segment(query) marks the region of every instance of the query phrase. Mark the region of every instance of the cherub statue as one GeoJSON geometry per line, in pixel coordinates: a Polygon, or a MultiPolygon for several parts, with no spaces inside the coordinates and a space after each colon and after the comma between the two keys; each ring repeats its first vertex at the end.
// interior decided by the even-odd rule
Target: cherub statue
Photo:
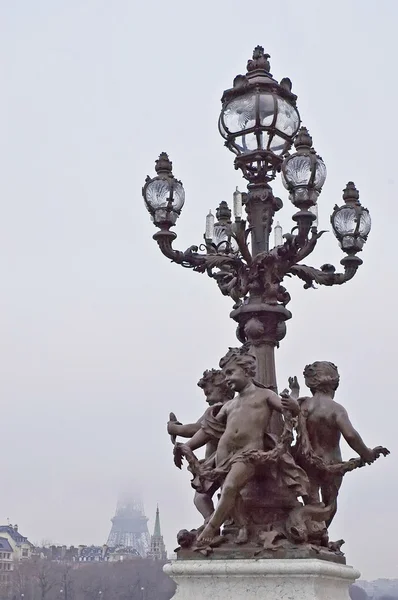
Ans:
{"type": "Polygon", "coordinates": [[[337,498],[344,474],[349,471],[362,466],[373,463],[381,454],[385,456],[390,453],[386,448],[380,447],[372,449],[367,447],[359,434],[354,428],[344,407],[334,401],[334,396],[339,384],[339,374],[337,368],[333,363],[321,361],[305,366],[304,375],[306,386],[311,390],[312,396],[299,399],[300,409],[297,442],[293,452],[296,461],[306,472],[310,480],[309,496],[304,500],[306,504],[319,505],[321,498],[327,517],[325,521],[328,528],[337,510],[337,498]],[[340,443],[341,435],[360,457],[346,462],[342,462],[340,443]]]}
{"type": "MultiPolygon", "coordinates": [[[[271,452],[266,452],[267,437],[272,411],[288,411],[295,414],[299,413],[299,406],[296,400],[288,394],[281,398],[271,390],[256,386],[253,380],[256,372],[256,358],[241,349],[230,349],[226,356],[219,362],[228,383],[237,394],[233,399],[225,403],[218,411],[211,411],[202,422],[201,429],[185,445],[175,446],[175,461],[177,466],[181,467],[182,457],[186,456],[192,465],[195,459],[192,451],[201,447],[211,439],[212,435],[219,438],[216,454],[216,468],[213,473],[222,483],[221,497],[215,510],[204,529],[197,538],[198,543],[209,543],[218,535],[220,527],[231,515],[238,516],[240,529],[237,543],[245,543],[248,538],[247,522],[244,518],[244,511],[238,506],[242,504],[240,492],[254,476],[259,465],[264,466],[268,455],[271,459],[271,452]]],[[[295,489],[297,496],[306,494],[307,479],[303,470],[295,465],[293,460],[281,447],[279,456],[272,454],[272,458],[282,470],[284,463],[287,468],[286,486],[295,489]]]]}
{"type": "MultiPolygon", "coordinates": [[[[228,384],[224,374],[221,370],[211,369],[204,372],[202,377],[197,384],[203,391],[209,406],[201,417],[194,423],[184,425],[178,422],[172,412],[171,419],[167,425],[168,432],[175,440],[175,436],[190,438],[194,436],[200,429],[202,423],[209,411],[216,405],[220,408],[225,402],[233,398],[234,392],[228,384]]],[[[206,522],[210,518],[214,511],[213,497],[220,485],[215,481],[208,481],[199,486],[197,480],[194,478],[191,483],[195,490],[194,503],[206,522]]],[[[206,445],[205,458],[203,462],[210,467],[214,465],[218,438],[210,438],[206,445]]]]}

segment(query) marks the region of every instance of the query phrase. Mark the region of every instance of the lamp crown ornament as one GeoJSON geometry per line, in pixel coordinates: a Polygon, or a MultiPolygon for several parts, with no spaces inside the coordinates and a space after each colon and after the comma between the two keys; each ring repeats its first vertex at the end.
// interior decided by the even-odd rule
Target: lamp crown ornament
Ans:
{"type": "Polygon", "coordinates": [[[165,174],[170,175],[172,178],[172,163],[169,158],[167,153],[166,152],[162,152],[159,156],[159,157],[155,162],[155,170],[158,175],[165,174]]]}
{"type": "Polygon", "coordinates": [[[313,141],[311,136],[308,131],[308,130],[305,126],[301,126],[294,140],[294,147],[298,150],[306,150],[310,151],[312,147],[313,141]]]}
{"type": "Polygon", "coordinates": [[[248,60],[247,65],[247,70],[249,73],[255,70],[261,69],[269,73],[270,71],[270,63],[269,61],[270,55],[264,52],[264,48],[259,45],[254,48],[252,58],[248,60]]]}
{"type": "Polygon", "coordinates": [[[218,222],[223,224],[227,224],[231,223],[231,217],[232,213],[230,208],[229,207],[227,202],[223,200],[220,203],[216,210],[216,217],[218,222]]]}
{"type": "Polygon", "coordinates": [[[355,182],[349,181],[351,182],[348,182],[344,190],[343,191],[343,200],[344,200],[346,204],[354,204],[358,205],[360,204],[359,199],[359,192],[354,183],[355,182]]]}

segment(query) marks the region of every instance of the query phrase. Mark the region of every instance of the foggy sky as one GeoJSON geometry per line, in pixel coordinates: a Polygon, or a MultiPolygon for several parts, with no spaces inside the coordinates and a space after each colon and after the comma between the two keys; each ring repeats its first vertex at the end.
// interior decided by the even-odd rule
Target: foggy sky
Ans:
{"type": "MultiPolygon", "coordinates": [[[[6,0],[0,3],[1,92],[0,97],[0,266],[1,282],[0,305],[1,475],[0,522],[10,518],[31,541],[49,540],[62,544],[101,544],[106,541],[120,486],[126,483],[141,491],[152,529],[157,501],[160,506],[162,527],[169,553],[176,546],[175,531],[199,524],[188,474],[173,467],[171,444],[164,425],[171,409],[181,421],[197,420],[204,407],[203,392],[195,385],[205,368],[215,367],[229,346],[236,345],[235,324],[228,317],[232,304],[207,277],[169,263],[151,238],[155,231],[140,195],[146,174],[154,175],[154,162],[161,151],[168,151],[186,191],[186,203],[177,227],[177,249],[201,243],[206,213],[222,200],[231,201],[235,185],[245,186],[216,128],[222,93],[244,69],[255,45],[260,44],[271,54],[271,71],[276,78],[291,77],[301,116],[329,170],[319,202],[320,228],[330,229],[329,216],[348,180],[354,180],[374,223],[362,257],[364,262],[354,280],[341,287],[304,290],[300,281],[288,280],[293,316],[277,354],[278,384],[284,388],[289,375],[297,374],[303,386],[302,367],[313,360],[331,360],[339,366],[342,381],[336,399],[344,404],[368,446],[387,445],[393,454],[370,467],[347,474],[331,536],[345,539],[346,560],[361,570],[364,578],[398,577],[395,540],[398,533],[396,350],[397,327],[396,300],[397,157],[396,152],[398,90],[396,74],[398,8],[396,2],[359,0],[244,3],[240,0],[193,1],[75,0],[6,0]]],[[[343,256],[331,232],[322,238],[307,264],[338,263],[343,256]]],[[[292,226],[293,209],[279,181],[274,188],[286,204],[278,217],[286,232],[292,226]]]]}

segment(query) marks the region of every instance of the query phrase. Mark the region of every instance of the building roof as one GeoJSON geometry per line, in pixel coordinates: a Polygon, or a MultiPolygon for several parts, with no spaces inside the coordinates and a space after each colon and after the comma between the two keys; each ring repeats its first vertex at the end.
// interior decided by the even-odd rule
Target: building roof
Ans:
{"type": "Polygon", "coordinates": [[[12,553],[13,551],[11,546],[6,538],[0,537],[0,551],[12,553]]]}
{"type": "Polygon", "coordinates": [[[30,544],[33,548],[33,545],[28,541],[27,537],[22,536],[19,532],[17,528],[17,526],[7,525],[2,525],[4,526],[0,526],[0,536],[3,532],[3,534],[8,534],[17,544],[26,543],[30,544]]]}
{"type": "Polygon", "coordinates": [[[68,548],[67,546],[58,546],[52,545],[48,547],[35,547],[35,555],[48,559],[47,560],[72,562],[77,560],[78,556],[79,548],[72,546],[68,548]]]}
{"type": "Polygon", "coordinates": [[[118,547],[112,548],[108,548],[109,553],[111,554],[130,555],[134,556],[141,557],[141,556],[138,551],[134,548],[130,547],[124,547],[120,546],[118,547]]]}
{"type": "Polygon", "coordinates": [[[89,546],[80,546],[79,549],[79,557],[98,556],[102,556],[104,552],[104,547],[102,546],[96,546],[93,545],[89,546]]]}

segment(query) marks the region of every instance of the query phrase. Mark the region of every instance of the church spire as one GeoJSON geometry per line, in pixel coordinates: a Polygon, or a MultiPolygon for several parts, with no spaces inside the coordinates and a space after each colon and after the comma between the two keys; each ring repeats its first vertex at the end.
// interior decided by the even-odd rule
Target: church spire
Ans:
{"type": "Polygon", "coordinates": [[[157,505],[156,513],[154,529],[154,533],[151,539],[150,549],[147,556],[155,560],[167,561],[167,554],[162,534],[161,535],[160,519],[159,508],[157,505]]]}
{"type": "Polygon", "coordinates": [[[155,523],[154,530],[154,534],[152,534],[156,537],[161,537],[160,518],[159,511],[159,507],[157,504],[155,523]]]}

